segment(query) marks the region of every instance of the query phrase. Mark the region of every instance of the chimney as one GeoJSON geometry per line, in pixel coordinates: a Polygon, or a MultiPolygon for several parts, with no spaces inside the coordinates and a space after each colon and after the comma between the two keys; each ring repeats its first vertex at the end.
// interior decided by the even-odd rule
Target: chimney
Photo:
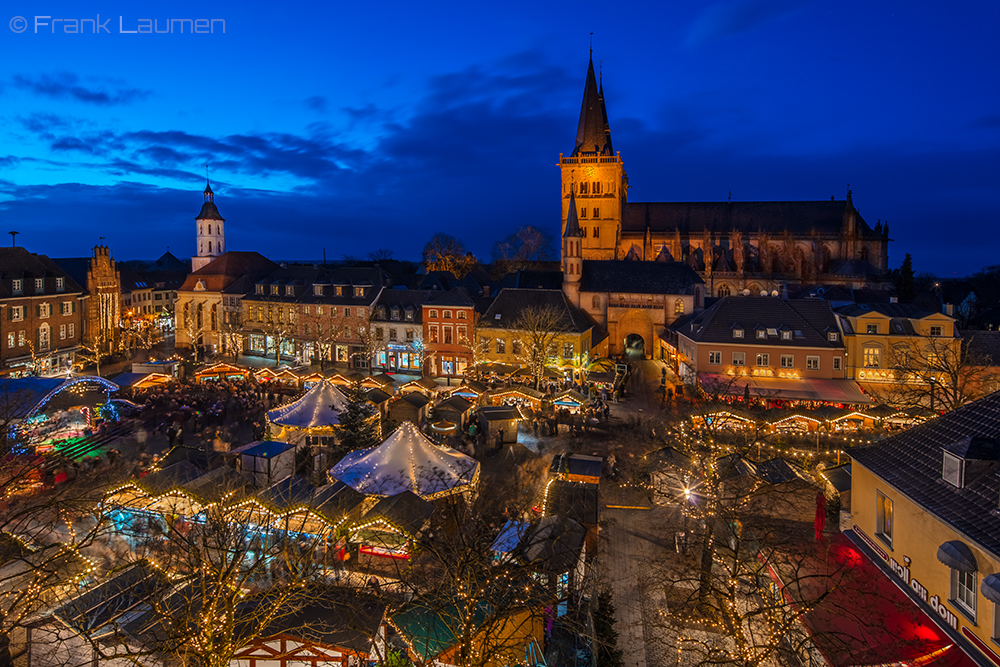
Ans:
{"type": "Polygon", "coordinates": [[[949,316],[953,316],[954,307],[953,304],[944,304],[943,309],[943,313],[949,316]]]}

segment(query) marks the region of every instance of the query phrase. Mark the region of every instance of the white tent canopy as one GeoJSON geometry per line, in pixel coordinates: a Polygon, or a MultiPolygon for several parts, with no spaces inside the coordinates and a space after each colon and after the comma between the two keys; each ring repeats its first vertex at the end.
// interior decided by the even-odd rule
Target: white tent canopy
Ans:
{"type": "Polygon", "coordinates": [[[410,490],[425,500],[461,492],[474,488],[478,481],[479,462],[450,448],[437,446],[423,435],[412,423],[406,421],[379,446],[349,453],[328,472],[333,480],[342,481],[359,492],[367,495],[390,496],[410,490]]]}
{"type": "Polygon", "coordinates": [[[313,386],[306,394],[296,401],[268,411],[267,418],[273,424],[281,428],[308,429],[320,427],[331,427],[339,425],[339,413],[347,407],[347,399],[339,389],[329,380],[324,379],[313,386]]]}

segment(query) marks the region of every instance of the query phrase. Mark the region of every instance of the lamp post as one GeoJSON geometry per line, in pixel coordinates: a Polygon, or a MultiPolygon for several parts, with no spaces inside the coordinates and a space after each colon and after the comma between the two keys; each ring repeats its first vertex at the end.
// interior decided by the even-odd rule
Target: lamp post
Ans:
{"type": "Polygon", "coordinates": [[[935,378],[931,377],[929,378],[930,386],[930,408],[931,412],[934,412],[934,391],[936,382],[935,378]]]}

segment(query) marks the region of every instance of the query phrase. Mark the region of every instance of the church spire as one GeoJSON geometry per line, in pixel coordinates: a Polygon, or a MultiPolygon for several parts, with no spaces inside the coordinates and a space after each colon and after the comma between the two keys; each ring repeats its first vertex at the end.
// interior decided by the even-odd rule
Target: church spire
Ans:
{"type": "Polygon", "coordinates": [[[583,238],[583,233],[579,224],[579,220],[576,206],[575,195],[573,189],[574,185],[571,185],[571,193],[565,230],[562,238],[572,238],[570,237],[583,238]]]}
{"type": "Polygon", "coordinates": [[[603,96],[603,86],[598,87],[591,54],[589,61],[575,147],[571,156],[590,155],[614,155],[611,146],[610,131],[603,96]]]}

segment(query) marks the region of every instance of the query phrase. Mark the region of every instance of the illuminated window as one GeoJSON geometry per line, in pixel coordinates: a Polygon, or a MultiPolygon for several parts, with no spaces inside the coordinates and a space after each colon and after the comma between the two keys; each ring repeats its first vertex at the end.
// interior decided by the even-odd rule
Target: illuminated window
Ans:
{"type": "Polygon", "coordinates": [[[10,308],[10,321],[23,321],[24,317],[24,306],[14,306],[10,308]]]}
{"type": "Polygon", "coordinates": [[[781,333],[781,338],[784,340],[791,340],[792,338],[792,331],[790,330],[783,330],[781,333]]]}
{"type": "Polygon", "coordinates": [[[467,312],[463,310],[457,312],[457,319],[462,320],[466,320],[467,318],[467,312]]]}
{"type": "Polygon", "coordinates": [[[442,313],[442,318],[445,319],[451,319],[452,317],[452,311],[450,310],[444,310],[442,313]]]}
{"type": "Polygon", "coordinates": [[[874,347],[867,347],[863,349],[863,367],[868,368],[878,368],[880,365],[880,348],[874,347]]]}
{"type": "Polygon", "coordinates": [[[264,285],[259,285],[259,284],[255,286],[255,293],[260,295],[264,294],[264,285]]]}
{"type": "Polygon", "coordinates": [[[12,332],[8,334],[8,347],[10,348],[14,348],[16,344],[15,339],[15,334],[12,332]]]}
{"type": "Polygon", "coordinates": [[[505,339],[499,339],[499,337],[496,341],[496,354],[505,354],[506,350],[506,343],[505,339]]]}
{"type": "Polygon", "coordinates": [[[453,344],[453,328],[450,326],[444,326],[443,329],[443,343],[448,345],[453,344]]]}
{"type": "Polygon", "coordinates": [[[721,365],[722,361],[722,351],[709,351],[709,365],[721,365]]]}
{"type": "Polygon", "coordinates": [[[769,354],[765,353],[756,353],[756,366],[761,367],[765,367],[769,366],[769,354]]]}
{"type": "Polygon", "coordinates": [[[683,299],[677,298],[674,304],[674,313],[677,315],[684,314],[685,310],[685,305],[683,299]]]}
{"type": "Polygon", "coordinates": [[[806,358],[806,370],[820,370],[820,357],[816,356],[808,355],[806,358]]]}
{"type": "Polygon", "coordinates": [[[313,285],[313,291],[314,295],[319,296],[323,296],[323,286],[321,285],[313,285]]]}
{"type": "Polygon", "coordinates": [[[764,329],[757,329],[756,334],[758,339],[765,339],[766,337],[766,330],[764,329]]]}
{"type": "Polygon", "coordinates": [[[438,318],[438,311],[434,309],[428,310],[428,314],[429,318],[438,318]]]}
{"type": "Polygon", "coordinates": [[[794,367],[794,356],[790,354],[782,354],[780,357],[780,367],[784,369],[790,369],[794,367]]]}
{"type": "Polygon", "coordinates": [[[867,324],[866,327],[866,333],[869,334],[878,334],[878,325],[876,324],[867,324]]]}
{"type": "Polygon", "coordinates": [[[733,329],[733,338],[743,338],[744,331],[741,329],[733,329]]]}
{"type": "Polygon", "coordinates": [[[354,296],[357,297],[363,297],[364,295],[364,287],[354,287],[354,296]]]}
{"type": "Polygon", "coordinates": [[[565,342],[563,345],[563,359],[572,359],[574,355],[575,351],[575,347],[574,343],[570,342],[565,342]]]}
{"type": "Polygon", "coordinates": [[[277,285],[271,285],[270,294],[273,295],[278,295],[279,293],[279,286],[277,285]]]}
{"type": "Polygon", "coordinates": [[[439,331],[437,326],[430,326],[428,329],[428,339],[430,343],[438,343],[439,331]]]}
{"type": "Polygon", "coordinates": [[[834,332],[829,332],[828,335],[828,340],[831,342],[836,342],[838,339],[838,333],[834,332]]]}
{"type": "Polygon", "coordinates": [[[294,296],[294,287],[289,285],[290,286],[286,286],[285,293],[286,296],[294,296]]]}
{"type": "Polygon", "coordinates": [[[893,501],[880,492],[877,492],[876,505],[876,535],[891,547],[892,543],[894,525],[893,508],[893,501]]]}

